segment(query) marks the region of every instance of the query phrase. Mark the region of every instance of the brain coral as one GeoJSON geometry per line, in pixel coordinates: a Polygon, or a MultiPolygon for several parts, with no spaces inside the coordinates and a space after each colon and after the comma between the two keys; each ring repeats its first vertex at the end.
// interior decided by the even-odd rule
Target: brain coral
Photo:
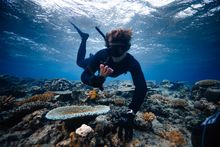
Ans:
{"type": "Polygon", "coordinates": [[[110,108],[109,106],[101,105],[93,106],[89,106],[83,105],[85,106],[71,105],[73,106],[69,106],[59,107],[54,109],[50,111],[46,114],[46,118],[48,119],[57,120],[65,120],[70,119],[83,117],[94,116],[105,114],[110,110],[110,108]]]}

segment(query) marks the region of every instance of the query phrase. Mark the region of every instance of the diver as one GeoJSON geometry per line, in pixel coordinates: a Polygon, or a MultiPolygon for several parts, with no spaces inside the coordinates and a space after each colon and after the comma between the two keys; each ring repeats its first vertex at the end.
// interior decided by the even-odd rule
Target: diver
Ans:
{"type": "Polygon", "coordinates": [[[139,109],[144,100],[147,91],[147,87],[145,78],[140,65],[138,61],[130,54],[128,52],[131,46],[130,42],[132,34],[132,31],[129,29],[117,29],[113,30],[105,35],[96,27],[97,31],[101,34],[105,41],[106,48],[99,51],[94,55],[90,55],[90,58],[85,58],[86,52],[86,42],[89,36],[88,34],[83,32],[74,24],[70,22],[74,27],[77,31],[81,37],[81,43],[78,51],[77,58],[77,65],[83,68],[84,70],[81,76],[82,82],[88,85],[99,88],[101,90],[103,90],[103,84],[108,76],[111,77],[116,77],[124,73],[130,72],[132,77],[133,82],[135,87],[134,94],[132,100],[127,109],[122,115],[118,125],[119,130],[118,134],[119,138],[126,140],[131,140],[133,136],[133,122],[135,115],[139,109]],[[98,75],[94,74],[99,71],[98,75]]]}

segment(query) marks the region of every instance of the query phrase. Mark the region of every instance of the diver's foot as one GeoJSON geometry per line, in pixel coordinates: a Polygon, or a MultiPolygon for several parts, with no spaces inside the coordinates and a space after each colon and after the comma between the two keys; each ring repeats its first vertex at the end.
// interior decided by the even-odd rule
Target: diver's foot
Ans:
{"type": "Polygon", "coordinates": [[[89,36],[89,34],[82,32],[74,23],[70,22],[74,27],[77,31],[83,40],[87,40],[89,36]]]}

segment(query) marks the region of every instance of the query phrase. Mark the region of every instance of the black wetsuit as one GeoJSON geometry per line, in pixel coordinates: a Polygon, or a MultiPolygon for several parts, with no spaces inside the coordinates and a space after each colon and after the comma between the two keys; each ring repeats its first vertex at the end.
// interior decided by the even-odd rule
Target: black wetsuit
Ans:
{"type": "Polygon", "coordinates": [[[101,77],[95,75],[96,71],[100,70],[99,69],[100,64],[109,65],[107,66],[111,68],[115,71],[113,73],[108,76],[112,77],[116,77],[124,73],[130,72],[135,86],[135,89],[132,101],[129,105],[129,108],[133,110],[136,113],[139,109],[141,105],[142,104],[147,91],[147,88],[145,79],[139,63],[133,56],[128,53],[127,54],[126,56],[122,61],[118,62],[114,62],[108,52],[108,49],[104,49],[99,51],[93,56],[84,60],[83,68],[85,69],[81,76],[81,78],[82,82],[86,84],[91,86],[95,86],[96,80],[101,77]],[[84,65],[88,64],[88,66],[84,65]]]}

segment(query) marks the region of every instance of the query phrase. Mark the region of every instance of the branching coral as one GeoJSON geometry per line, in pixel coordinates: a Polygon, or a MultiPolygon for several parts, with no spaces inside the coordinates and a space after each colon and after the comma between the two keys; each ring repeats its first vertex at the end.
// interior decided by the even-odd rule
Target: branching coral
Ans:
{"type": "Polygon", "coordinates": [[[96,116],[98,115],[105,114],[110,110],[109,106],[102,105],[92,106],[84,106],[72,105],[74,106],[69,106],[59,107],[54,109],[50,111],[46,114],[46,118],[54,120],[64,120],[76,118],[92,116],[96,116]]]}
{"type": "Polygon", "coordinates": [[[1,111],[10,107],[14,105],[15,99],[14,97],[10,96],[0,96],[0,111],[1,111]]]}
{"type": "Polygon", "coordinates": [[[26,103],[34,102],[38,101],[42,101],[46,102],[47,101],[51,101],[52,99],[55,95],[54,93],[50,92],[46,92],[43,94],[39,94],[35,95],[30,98],[24,100],[16,103],[18,106],[22,105],[26,103]]]}
{"type": "Polygon", "coordinates": [[[87,98],[91,99],[92,100],[96,99],[98,96],[97,91],[96,90],[92,90],[87,93],[87,98]]]}
{"type": "Polygon", "coordinates": [[[160,135],[164,138],[170,141],[171,142],[176,144],[177,145],[184,145],[186,142],[181,132],[176,130],[172,130],[174,131],[166,132],[161,132],[160,135]]]}
{"type": "Polygon", "coordinates": [[[143,114],[142,118],[146,121],[150,121],[150,122],[154,120],[155,118],[156,120],[156,117],[154,113],[150,112],[147,112],[143,113],[143,114]]]}

